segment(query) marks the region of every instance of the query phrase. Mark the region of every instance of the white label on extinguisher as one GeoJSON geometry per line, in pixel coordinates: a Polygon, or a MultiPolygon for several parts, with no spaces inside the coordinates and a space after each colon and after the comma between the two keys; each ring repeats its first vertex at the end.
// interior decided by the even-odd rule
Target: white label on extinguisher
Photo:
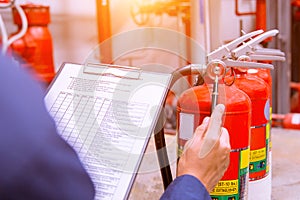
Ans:
{"type": "Polygon", "coordinates": [[[296,125],[300,124],[300,114],[293,114],[292,118],[292,122],[291,123],[296,125]]]}
{"type": "Polygon", "coordinates": [[[267,100],[265,105],[264,112],[264,113],[266,120],[270,120],[270,100],[267,100]]]}
{"type": "Polygon", "coordinates": [[[179,137],[180,139],[189,140],[191,138],[192,138],[194,130],[194,115],[190,114],[182,113],[180,113],[179,130],[179,137]]]}

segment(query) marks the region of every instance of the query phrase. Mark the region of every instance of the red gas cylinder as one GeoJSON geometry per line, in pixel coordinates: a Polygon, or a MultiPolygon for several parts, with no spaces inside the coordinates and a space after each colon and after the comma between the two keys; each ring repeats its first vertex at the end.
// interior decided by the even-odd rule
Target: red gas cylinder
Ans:
{"type": "MultiPolygon", "coordinates": [[[[248,191],[249,168],[250,134],[251,103],[249,97],[235,86],[226,86],[223,84],[219,84],[219,102],[223,102],[226,107],[224,115],[224,127],[227,128],[230,135],[230,141],[232,150],[230,154],[230,165],[221,180],[211,193],[212,200],[231,199],[247,199],[248,191]]],[[[187,140],[191,138],[197,126],[200,125],[205,117],[210,116],[211,104],[211,97],[210,92],[212,89],[212,85],[203,84],[205,85],[194,87],[184,92],[178,101],[177,110],[178,128],[177,126],[178,144],[178,154],[180,155],[187,140]]]]}
{"type": "Polygon", "coordinates": [[[295,129],[300,130],[300,113],[290,113],[286,114],[273,114],[274,116],[273,120],[273,124],[271,124],[275,127],[280,127],[288,129],[295,129]]]}
{"type": "Polygon", "coordinates": [[[236,78],[234,83],[237,87],[243,91],[250,97],[252,106],[251,129],[250,157],[250,163],[249,167],[250,171],[250,181],[260,180],[268,175],[269,167],[269,147],[270,131],[268,126],[270,117],[270,102],[269,98],[270,94],[269,89],[265,82],[261,79],[247,74],[247,72],[242,72],[236,69],[236,78]]]}
{"type": "Polygon", "coordinates": [[[296,82],[290,82],[290,87],[292,91],[291,103],[290,108],[290,112],[295,113],[299,113],[300,111],[300,83],[296,82]]]}
{"type": "Polygon", "coordinates": [[[298,21],[300,21],[300,2],[299,0],[295,0],[291,2],[292,6],[292,12],[293,20],[298,21]]]}
{"type": "MultiPolygon", "coordinates": [[[[26,63],[22,64],[26,67],[30,67],[30,69],[33,69],[34,73],[39,80],[49,85],[55,74],[53,59],[53,51],[52,38],[47,26],[50,21],[50,17],[49,6],[36,5],[32,4],[27,4],[21,6],[25,13],[27,18],[28,24],[28,29],[25,35],[20,39],[14,42],[11,46],[12,50],[20,56],[21,56],[26,63]]],[[[13,9],[13,13],[14,23],[18,25],[20,31],[22,25],[21,20],[19,15],[16,9],[13,9]]]]}

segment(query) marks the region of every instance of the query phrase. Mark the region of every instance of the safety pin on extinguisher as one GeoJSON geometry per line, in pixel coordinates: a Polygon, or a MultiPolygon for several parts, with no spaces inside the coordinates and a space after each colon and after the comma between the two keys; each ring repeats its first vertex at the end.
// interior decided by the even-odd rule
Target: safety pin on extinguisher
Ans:
{"type": "Polygon", "coordinates": [[[208,63],[206,70],[206,73],[211,80],[213,80],[213,86],[212,95],[211,112],[211,114],[218,103],[219,89],[219,81],[225,76],[226,70],[226,64],[220,60],[217,60],[217,59],[208,63]]]}

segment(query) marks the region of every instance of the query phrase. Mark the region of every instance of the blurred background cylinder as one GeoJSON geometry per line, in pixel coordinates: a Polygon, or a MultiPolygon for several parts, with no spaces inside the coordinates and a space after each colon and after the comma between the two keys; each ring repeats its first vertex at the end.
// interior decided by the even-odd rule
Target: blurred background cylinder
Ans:
{"type": "MultiPolygon", "coordinates": [[[[24,62],[22,65],[29,68],[34,73],[36,78],[47,85],[51,82],[55,74],[55,71],[53,59],[53,52],[52,37],[50,32],[48,28],[48,24],[50,23],[50,10],[49,6],[38,5],[32,4],[25,4],[21,6],[25,13],[27,18],[28,24],[28,28],[26,34],[20,39],[15,41],[11,46],[13,52],[22,58],[24,62]]],[[[22,28],[22,23],[19,15],[16,9],[14,8],[12,9],[14,22],[18,27],[18,31],[22,28]]],[[[12,37],[15,33],[11,35],[12,37]]]]}

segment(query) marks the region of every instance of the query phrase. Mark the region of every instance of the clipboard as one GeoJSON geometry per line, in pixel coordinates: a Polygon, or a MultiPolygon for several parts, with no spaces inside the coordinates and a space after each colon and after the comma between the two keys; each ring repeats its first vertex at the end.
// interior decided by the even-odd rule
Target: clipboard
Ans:
{"type": "Polygon", "coordinates": [[[148,71],[135,67],[89,63],[84,65],[69,63],[64,63],[49,87],[45,97],[45,102],[46,106],[56,123],[59,134],[75,149],[84,166],[94,182],[96,193],[95,199],[127,199],[138,171],[144,153],[150,138],[157,124],[172,78],[172,73],[165,73],[148,71]]]}

